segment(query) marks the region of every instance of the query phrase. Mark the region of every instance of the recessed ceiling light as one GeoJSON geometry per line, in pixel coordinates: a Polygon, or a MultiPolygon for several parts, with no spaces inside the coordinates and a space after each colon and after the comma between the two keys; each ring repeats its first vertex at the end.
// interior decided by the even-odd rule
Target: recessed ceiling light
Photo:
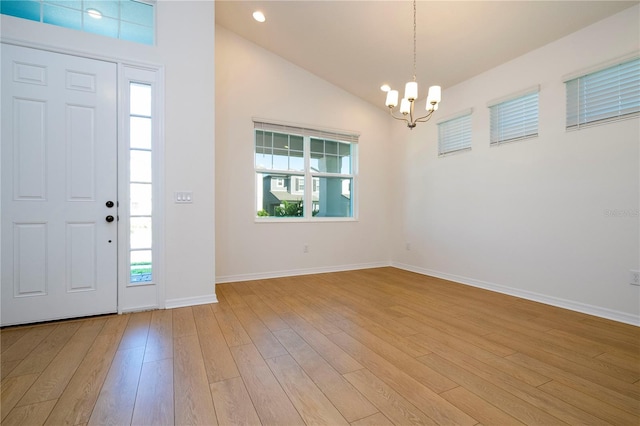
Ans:
{"type": "Polygon", "coordinates": [[[101,19],[102,17],[102,13],[99,11],[95,9],[87,9],[86,11],[89,16],[94,19],[101,19]]]}
{"type": "Polygon", "coordinates": [[[381,91],[385,92],[389,92],[391,89],[389,85],[387,84],[383,84],[380,88],[381,91]]]}
{"type": "Polygon", "coordinates": [[[265,22],[266,19],[264,14],[260,11],[256,11],[253,13],[253,17],[256,21],[261,22],[265,22]]]}

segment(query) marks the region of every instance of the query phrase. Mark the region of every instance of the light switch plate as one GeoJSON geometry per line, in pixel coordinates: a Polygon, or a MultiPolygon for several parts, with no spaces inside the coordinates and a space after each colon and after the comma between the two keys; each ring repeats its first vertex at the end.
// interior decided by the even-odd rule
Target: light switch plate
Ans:
{"type": "Polygon", "coordinates": [[[191,203],[193,202],[193,192],[191,191],[180,191],[174,193],[174,202],[182,204],[191,203]]]}

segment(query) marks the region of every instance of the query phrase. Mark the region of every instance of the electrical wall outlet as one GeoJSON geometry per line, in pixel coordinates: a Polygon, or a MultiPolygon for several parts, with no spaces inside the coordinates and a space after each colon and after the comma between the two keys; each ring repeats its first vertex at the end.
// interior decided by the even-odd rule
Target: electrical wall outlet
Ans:
{"type": "Polygon", "coordinates": [[[412,250],[411,249],[411,243],[409,242],[407,242],[405,246],[405,249],[408,251],[412,250]]]}
{"type": "Polygon", "coordinates": [[[303,253],[308,253],[309,251],[309,245],[305,243],[303,246],[303,253]]]}
{"type": "Polygon", "coordinates": [[[630,282],[628,282],[632,285],[640,286],[640,271],[636,270],[630,270],[630,282]]]}

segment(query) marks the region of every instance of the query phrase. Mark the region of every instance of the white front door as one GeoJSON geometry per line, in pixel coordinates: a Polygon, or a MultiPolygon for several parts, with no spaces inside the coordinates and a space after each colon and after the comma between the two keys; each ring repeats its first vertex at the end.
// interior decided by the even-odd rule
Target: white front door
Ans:
{"type": "Polygon", "coordinates": [[[2,44],[1,104],[2,108],[1,179],[1,325],[7,325],[117,312],[117,71],[114,63],[2,44]]]}

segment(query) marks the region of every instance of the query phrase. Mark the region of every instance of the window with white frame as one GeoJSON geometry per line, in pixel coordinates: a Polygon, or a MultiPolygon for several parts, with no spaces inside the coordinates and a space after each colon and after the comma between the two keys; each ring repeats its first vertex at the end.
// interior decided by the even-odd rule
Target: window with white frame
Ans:
{"type": "Polygon", "coordinates": [[[255,134],[254,162],[256,181],[256,216],[262,219],[297,218],[301,220],[322,220],[322,218],[355,218],[355,197],[353,189],[355,187],[358,134],[333,132],[254,120],[255,134]],[[311,181],[312,185],[306,185],[306,181],[311,181]],[[282,185],[274,184],[282,181],[282,185]]]}
{"type": "Polygon", "coordinates": [[[162,75],[161,70],[123,65],[123,74],[122,97],[125,101],[121,112],[123,149],[119,151],[119,194],[120,202],[119,235],[121,243],[119,254],[119,277],[125,289],[135,287],[144,293],[138,292],[136,297],[152,296],[156,294],[155,286],[162,282],[161,257],[163,234],[162,227],[157,225],[162,221],[162,160],[163,146],[161,135],[162,119],[162,75]]]}
{"type": "Polygon", "coordinates": [[[0,14],[7,15],[29,20],[62,27],[150,45],[154,45],[154,26],[155,16],[153,0],[2,0],[0,4],[0,14]]]}
{"type": "Polygon", "coordinates": [[[472,110],[468,109],[452,117],[445,118],[438,122],[438,149],[439,155],[447,154],[459,151],[471,149],[471,120],[472,110]]]}
{"type": "Polygon", "coordinates": [[[607,67],[578,77],[565,79],[566,91],[566,130],[574,130],[585,126],[640,116],[640,58],[636,57],[632,59],[623,60],[607,67]]]}
{"type": "Polygon", "coordinates": [[[152,114],[152,85],[145,83],[129,82],[130,101],[129,116],[129,163],[130,167],[129,184],[130,214],[129,218],[130,236],[130,253],[129,260],[131,268],[130,283],[142,283],[151,282],[153,278],[153,270],[152,251],[153,247],[152,204],[153,181],[152,174],[152,131],[154,118],[152,114]]]}
{"type": "Polygon", "coordinates": [[[490,110],[490,144],[495,145],[507,142],[511,142],[524,139],[538,136],[539,87],[537,86],[510,96],[489,103],[488,106],[490,110]]]}

